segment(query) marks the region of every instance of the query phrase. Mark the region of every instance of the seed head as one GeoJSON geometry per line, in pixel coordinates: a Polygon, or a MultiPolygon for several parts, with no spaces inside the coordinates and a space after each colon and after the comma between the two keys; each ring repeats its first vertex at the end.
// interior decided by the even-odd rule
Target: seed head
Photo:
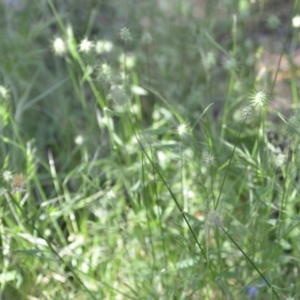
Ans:
{"type": "Polygon", "coordinates": [[[187,130],[188,128],[186,124],[184,123],[180,124],[177,128],[177,132],[180,137],[182,137],[182,136],[187,134],[188,131],[187,130]]]}
{"type": "Polygon", "coordinates": [[[79,45],[79,51],[81,52],[88,53],[92,50],[93,46],[93,42],[88,40],[87,38],[86,38],[82,40],[79,45]]]}
{"type": "Polygon", "coordinates": [[[5,182],[10,183],[12,181],[13,177],[12,172],[8,170],[4,170],[2,173],[2,177],[5,182]]]}
{"type": "Polygon", "coordinates": [[[249,96],[250,100],[252,106],[262,110],[268,107],[269,101],[268,97],[266,93],[262,91],[258,91],[249,96]]]}
{"type": "Polygon", "coordinates": [[[119,32],[121,40],[125,42],[128,42],[132,40],[132,36],[130,30],[128,28],[124,27],[120,29],[120,34],[119,32]]]}
{"type": "Polygon", "coordinates": [[[244,121],[250,118],[253,113],[253,108],[250,104],[249,106],[244,107],[242,110],[241,114],[242,118],[244,121]]]}

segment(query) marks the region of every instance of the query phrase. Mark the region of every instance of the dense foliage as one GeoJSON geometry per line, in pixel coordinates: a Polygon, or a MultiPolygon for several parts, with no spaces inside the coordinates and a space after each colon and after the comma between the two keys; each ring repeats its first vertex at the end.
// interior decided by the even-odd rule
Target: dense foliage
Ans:
{"type": "Polygon", "coordinates": [[[299,195],[298,180],[300,121],[298,108],[300,15],[298,1],[236,0],[112,0],[108,1],[2,0],[0,4],[0,102],[1,177],[0,182],[0,299],[288,299],[298,299],[300,294],[299,271],[299,195]]]}

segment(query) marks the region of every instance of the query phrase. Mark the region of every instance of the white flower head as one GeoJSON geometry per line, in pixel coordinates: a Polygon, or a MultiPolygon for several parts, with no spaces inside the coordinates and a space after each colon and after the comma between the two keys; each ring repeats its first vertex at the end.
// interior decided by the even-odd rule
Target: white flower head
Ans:
{"type": "Polygon", "coordinates": [[[112,191],[114,190],[109,190],[111,191],[108,191],[106,195],[108,199],[114,199],[116,197],[114,192],[112,191]]]}
{"type": "Polygon", "coordinates": [[[300,26],[300,15],[297,15],[293,17],[292,20],[292,26],[295,28],[299,28],[300,26]]]}
{"type": "Polygon", "coordinates": [[[183,123],[181,124],[177,127],[177,132],[180,137],[181,137],[189,132],[187,131],[188,129],[187,125],[184,123],[183,123]]]}
{"type": "Polygon", "coordinates": [[[125,69],[130,70],[134,68],[136,64],[136,58],[135,56],[131,54],[132,55],[126,55],[126,56],[122,53],[119,58],[119,61],[122,69],[125,69]]]}
{"type": "Polygon", "coordinates": [[[77,135],[79,136],[76,136],[75,140],[75,144],[80,145],[82,145],[84,143],[84,139],[82,135],[77,135]]]}
{"type": "Polygon", "coordinates": [[[1,85],[0,86],[0,99],[3,98],[1,99],[7,100],[9,97],[9,92],[7,88],[1,85]]]}
{"type": "Polygon", "coordinates": [[[10,183],[12,181],[13,177],[12,172],[8,170],[4,170],[2,173],[2,177],[5,182],[10,183]]]}
{"type": "Polygon", "coordinates": [[[67,47],[65,41],[60,37],[56,37],[53,41],[53,50],[56,55],[61,56],[65,55],[67,52],[67,47]]]}
{"type": "Polygon", "coordinates": [[[278,153],[278,154],[274,156],[274,163],[276,167],[279,167],[283,165],[286,161],[286,155],[282,153],[278,153]]]}
{"type": "Polygon", "coordinates": [[[90,41],[86,38],[82,40],[79,45],[79,51],[81,52],[88,53],[92,50],[93,46],[94,46],[92,41],[90,41]]]}
{"type": "Polygon", "coordinates": [[[98,40],[95,45],[95,50],[97,54],[101,54],[105,52],[111,52],[113,48],[113,43],[111,41],[105,40],[98,40]]]}
{"type": "Polygon", "coordinates": [[[146,90],[143,88],[139,86],[134,85],[134,86],[131,87],[131,92],[136,95],[143,96],[148,94],[147,90],[146,90]]]}

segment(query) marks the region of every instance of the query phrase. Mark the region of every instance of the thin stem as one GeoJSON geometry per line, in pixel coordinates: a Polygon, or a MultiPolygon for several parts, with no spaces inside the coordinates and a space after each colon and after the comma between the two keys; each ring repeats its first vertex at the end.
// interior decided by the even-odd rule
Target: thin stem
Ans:
{"type": "MultiPolygon", "coordinates": [[[[216,210],[218,206],[220,201],[220,197],[221,197],[224,186],[224,184],[228,174],[229,168],[231,164],[235,151],[236,147],[237,147],[237,143],[236,142],[233,149],[228,163],[225,175],[222,182],[219,194],[216,205],[215,206],[215,210],[216,210]]],[[[245,120],[244,120],[241,127],[238,135],[238,139],[236,140],[239,140],[243,129],[244,128],[245,120]]]]}
{"type": "Polygon", "coordinates": [[[258,273],[265,282],[269,287],[278,299],[280,299],[279,295],[277,293],[274,289],[273,287],[267,279],[256,266],[255,264],[250,258],[242,249],[235,241],[227,231],[221,226],[220,227],[221,229],[226,235],[234,244],[244,256],[253,267],[258,273]]]}

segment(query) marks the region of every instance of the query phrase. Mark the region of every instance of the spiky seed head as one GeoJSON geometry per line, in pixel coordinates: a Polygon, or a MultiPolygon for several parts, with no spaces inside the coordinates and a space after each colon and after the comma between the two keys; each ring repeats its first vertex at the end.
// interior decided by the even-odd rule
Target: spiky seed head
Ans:
{"type": "Polygon", "coordinates": [[[268,97],[266,93],[262,91],[258,91],[249,96],[251,104],[255,108],[263,110],[267,108],[269,103],[269,101],[268,97]]]}
{"type": "Polygon", "coordinates": [[[122,41],[127,42],[131,41],[132,40],[132,36],[130,30],[126,27],[122,27],[120,30],[119,34],[122,41]]]}
{"type": "Polygon", "coordinates": [[[180,124],[177,128],[177,132],[180,137],[184,136],[183,135],[187,134],[187,125],[184,123],[180,124]]]}
{"type": "Polygon", "coordinates": [[[244,107],[241,112],[242,119],[244,120],[244,121],[248,119],[252,116],[253,112],[253,108],[250,104],[249,106],[244,107]]]}

